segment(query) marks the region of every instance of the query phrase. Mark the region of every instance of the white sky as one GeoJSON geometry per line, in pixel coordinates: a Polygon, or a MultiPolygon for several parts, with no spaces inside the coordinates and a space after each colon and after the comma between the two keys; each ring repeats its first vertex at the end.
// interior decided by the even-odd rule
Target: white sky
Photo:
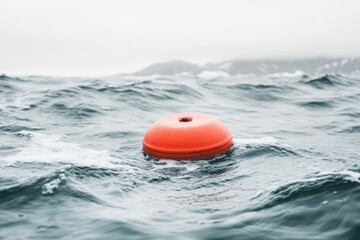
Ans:
{"type": "Polygon", "coordinates": [[[152,63],[177,59],[198,63],[221,61],[231,59],[247,59],[334,56],[360,56],[360,0],[354,0],[141,0],[0,0],[0,72],[15,75],[33,74],[75,76],[92,76],[107,75],[138,70],[152,63]]]}

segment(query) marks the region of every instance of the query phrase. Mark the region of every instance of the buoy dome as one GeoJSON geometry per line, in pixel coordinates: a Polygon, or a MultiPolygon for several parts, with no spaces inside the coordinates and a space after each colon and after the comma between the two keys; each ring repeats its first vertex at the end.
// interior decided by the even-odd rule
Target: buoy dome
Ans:
{"type": "Polygon", "coordinates": [[[177,114],[169,115],[158,120],[147,130],[143,139],[143,148],[144,152],[153,157],[171,159],[206,159],[226,152],[232,147],[232,137],[230,133],[223,123],[211,116],[205,114],[195,113],[179,113],[177,114]]]}

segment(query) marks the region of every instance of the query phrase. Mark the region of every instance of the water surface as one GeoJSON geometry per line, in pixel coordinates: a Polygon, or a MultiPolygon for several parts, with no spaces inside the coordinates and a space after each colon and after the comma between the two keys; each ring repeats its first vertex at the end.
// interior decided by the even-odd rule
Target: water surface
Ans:
{"type": "Polygon", "coordinates": [[[306,74],[230,75],[215,73],[191,74],[136,76],[119,76],[93,79],[44,77],[40,76],[16,77],[0,76],[0,239],[254,239],[360,239],[360,74],[306,74]],[[229,153],[210,160],[188,161],[157,160],[143,154],[141,143],[145,131],[153,122],[167,114],[186,111],[206,113],[217,117],[228,127],[234,137],[234,146],[229,153]]]}

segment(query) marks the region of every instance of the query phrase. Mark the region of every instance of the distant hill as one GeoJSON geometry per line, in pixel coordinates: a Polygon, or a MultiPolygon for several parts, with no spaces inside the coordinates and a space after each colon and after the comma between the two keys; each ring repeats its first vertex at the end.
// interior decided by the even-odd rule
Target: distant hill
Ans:
{"type": "Polygon", "coordinates": [[[150,75],[155,74],[168,75],[172,75],[185,72],[196,74],[205,71],[220,71],[225,72],[231,75],[242,74],[256,74],[258,75],[282,72],[289,72],[302,71],[308,74],[321,73],[347,73],[359,70],[360,72],[360,58],[319,58],[317,59],[289,60],[254,60],[250,61],[242,60],[231,60],[218,63],[212,63],[201,66],[184,61],[172,61],[154,64],[140,71],[133,73],[136,75],[150,75]]]}
{"type": "Polygon", "coordinates": [[[196,73],[201,72],[201,68],[198,66],[194,64],[189,63],[185,61],[170,61],[168,62],[162,63],[158,63],[151,65],[148,67],[142,70],[135,73],[135,75],[150,75],[154,74],[171,75],[184,72],[196,73]]]}

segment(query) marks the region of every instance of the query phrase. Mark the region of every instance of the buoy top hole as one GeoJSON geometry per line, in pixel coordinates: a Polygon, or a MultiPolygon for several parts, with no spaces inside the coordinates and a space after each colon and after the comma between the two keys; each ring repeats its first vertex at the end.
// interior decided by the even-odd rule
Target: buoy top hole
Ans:
{"type": "Polygon", "coordinates": [[[192,117],[180,117],[179,120],[179,122],[191,122],[193,120],[192,117]]]}

